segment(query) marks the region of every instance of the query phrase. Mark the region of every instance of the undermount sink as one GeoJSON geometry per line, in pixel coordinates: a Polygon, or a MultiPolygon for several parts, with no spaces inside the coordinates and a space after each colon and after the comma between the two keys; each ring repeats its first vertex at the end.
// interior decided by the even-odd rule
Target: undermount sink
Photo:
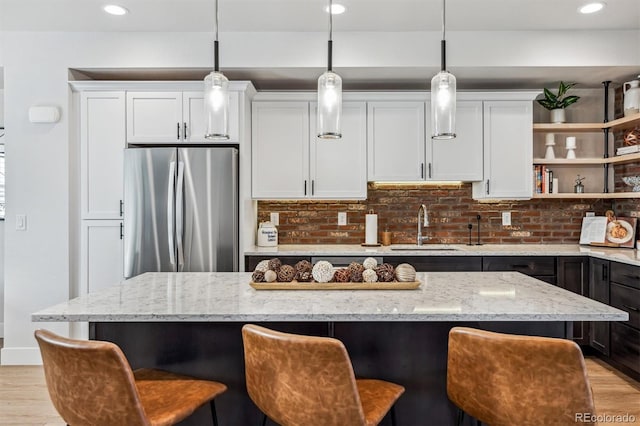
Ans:
{"type": "Polygon", "coordinates": [[[422,245],[412,244],[392,244],[390,247],[391,250],[405,250],[409,251],[414,250],[424,251],[422,250],[433,251],[455,251],[460,249],[449,245],[437,244],[426,244],[422,245]]]}

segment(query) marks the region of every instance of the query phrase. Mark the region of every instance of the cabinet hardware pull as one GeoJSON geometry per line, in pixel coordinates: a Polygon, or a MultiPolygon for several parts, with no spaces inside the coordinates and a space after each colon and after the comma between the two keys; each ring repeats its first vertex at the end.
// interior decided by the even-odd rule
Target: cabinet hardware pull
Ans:
{"type": "Polygon", "coordinates": [[[421,163],[420,166],[420,171],[421,179],[424,179],[424,163],[421,163]]]}
{"type": "Polygon", "coordinates": [[[603,265],[602,270],[602,280],[605,281],[608,279],[608,269],[607,265],[603,265]]]}
{"type": "Polygon", "coordinates": [[[307,193],[307,180],[304,180],[304,194],[306,197],[307,193]]]}
{"type": "Polygon", "coordinates": [[[525,264],[513,264],[512,267],[515,268],[529,268],[529,265],[525,264]]]}
{"type": "Polygon", "coordinates": [[[626,305],[627,304],[622,304],[623,307],[629,310],[636,312],[640,312],[640,308],[638,308],[626,305]]]}
{"type": "Polygon", "coordinates": [[[489,178],[486,182],[486,194],[489,195],[490,193],[490,182],[489,178]]]}
{"type": "Polygon", "coordinates": [[[121,221],[120,226],[120,239],[122,240],[124,235],[123,232],[123,224],[121,221]]]}
{"type": "Polygon", "coordinates": [[[625,277],[630,278],[636,280],[640,279],[640,276],[628,274],[624,274],[625,277]]]}
{"type": "Polygon", "coordinates": [[[180,140],[180,124],[178,121],[177,126],[177,140],[180,140]]]}
{"type": "Polygon", "coordinates": [[[122,217],[123,215],[123,200],[119,200],[119,216],[122,217]]]}
{"type": "Polygon", "coordinates": [[[429,178],[432,178],[432,163],[429,163],[428,166],[428,174],[429,178]]]}
{"type": "Polygon", "coordinates": [[[311,185],[311,195],[314,195],[315,191],[314,187],[315,181],[316,180],[312,180],[311,185]]]}
{"type": "Polygon", "coordinates": [[[186,141],[187,139],[187,123],[185,122],[183,122],[183,136],[186,141]]]}

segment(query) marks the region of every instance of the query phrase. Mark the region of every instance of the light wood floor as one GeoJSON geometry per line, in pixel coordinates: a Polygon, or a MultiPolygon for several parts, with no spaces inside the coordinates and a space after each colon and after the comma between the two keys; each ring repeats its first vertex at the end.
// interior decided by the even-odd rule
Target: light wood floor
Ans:
{"type": "MultiPolygon", "coordinates": [[[[49,425],[64,425],[50,402],[44,379],[42,367],[36,366],[1,366],[0,371],[0,425],[18,425],[22,426],[49,425]]],[[[635,422],[626,424],[640,425],[640,383],[630,379],[596,358],[586,358],[590,381],[594,392],[594,397],[598,415],[620,415],[629,414],[635,416],[635,422]]],[[[603,424],[615,424],[613,423],[599,423],[603,424]]]]}

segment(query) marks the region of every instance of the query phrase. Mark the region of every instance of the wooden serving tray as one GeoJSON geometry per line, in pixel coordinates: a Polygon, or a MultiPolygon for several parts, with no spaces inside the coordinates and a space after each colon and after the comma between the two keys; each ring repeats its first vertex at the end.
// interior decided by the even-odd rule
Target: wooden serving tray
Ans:
{"type": "Polygon", "coordinates": [[[258,283],[251,281],[250,286],[257,290],[410,290],[419,288],[421,281],[409,282],[376,282],[372,283],[356,282],[337,283],[299,282],[295,281],[289,282],[278,282],[266,283],[262,282],[258,283]]]}

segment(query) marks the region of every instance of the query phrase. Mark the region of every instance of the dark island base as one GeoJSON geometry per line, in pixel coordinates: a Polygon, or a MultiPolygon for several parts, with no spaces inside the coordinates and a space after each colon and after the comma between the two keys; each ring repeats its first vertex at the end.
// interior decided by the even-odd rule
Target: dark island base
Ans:
{"type": "MultiPolygon", "coordinates": [[[[476,322],[469,323],[453,322],[357,322],[335,323],[320,322],[280,323],[272,322],[261,325],[281,331],[312,335],[327,336],[332,324],[336,335],[345,345],[351,358],[356,376],[388,380],[402,385],[407,389],[396,405],[397,425],[408,426],[455,425],[456,409],[446,396],[446,366],[448,331],[455,326],[465,326],[509,333],[570,338],[571,323],[559,322],[476,322]]],[[[229,322],[216,323],[196,322],[147,322],[127,323],[91,323],[89,338],[114,342],[121,347],[133,368],[154,367],[222,382],[230,389],[215,400],[220,426],[249,426],[261,424],[262,415],[247,396],[244,378],[244,362],[241,330],[243,323],[229,322]]],[[[209,407],[203,407],[180,425],[211,425],[209,407]]],[[[391,424],[388,415],[381,425],[391,424]]],[[[475,424],[467,417],[467,425],[475,424]]]]}

